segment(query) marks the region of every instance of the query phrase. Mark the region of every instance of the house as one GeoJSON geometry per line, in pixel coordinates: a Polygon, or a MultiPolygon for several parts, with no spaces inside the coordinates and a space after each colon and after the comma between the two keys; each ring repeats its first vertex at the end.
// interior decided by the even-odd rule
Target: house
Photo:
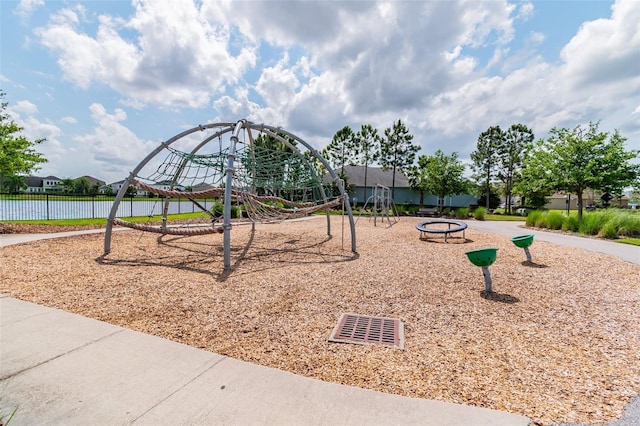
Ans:
{"type": "MultiPolygon", "coordinates": [[[[544,209],[555,210],[565,210],[569,207],[569,210],[578,210],[578,198],[576,194],[568,194],[564,192],[557,192],[546,198],[547,202],[544,209]]],[[[588,190],[583,193],[583,207],[600,206],[602,205],[601,193],[592,190],[588,190]]],[[[623,195],[621,198],[613,197],[610,202],[611,206],[626,208],[629,202],[629,198],[623,195]]]]}
{"type": "Polygon", "coordinates": [[[26,192],[33,193],[55,192],[59,192],[62,190],[61,183],[61,179],[54,176],[41,177],[33,176],[27,176],[25,179],[25,184],[27,185],[26,192]]]}
{"type": "MultiPolygon", "coordinates": [[[[395,204],[420,205],[420,192],[411,189],[408,178],[402,172],[396,171],[395,178],[395,186],[393,180],[393,170],[386,171],[378,167],[367,167],[366,173],[367,177],[365,186],[365,166],[344,166],[344,173],[347,178],[347,184],[354,187],[349,194],[352,205],[362,205],[368,202],[371,203],[376,185],[380,185],[390,188],[395,187],[393,198],[395,204]]],[[[462,194],[458,195],[448,196],[443,200],[443,207],[449,207],[453,208],[462,207],[469,207],[470,205],[477,204],[477,198],[469,194],[462,194]]],[[[423,205],[428,206],[437,206],[438,202],[436,195],[424,194],[423,201],[423,205]]],[[[342,168],[333,169],[338,175],[342,172],[342,168]]],[[[326,175],[325,182],[331,182],[330,176],[326,175]]]]}
{"type": "MultiPolygon", "coordinates": [[[[186,189],[183,185],[174,185],[169,181],[163,181],[148,185],[154,188],[165,191],[175,190],[180,191],[185,191],[186,189]]],[[[122,181],[114,182],[108,185],[114,193],[118,193],[125,183],[125,180],[120,180],[122,181]]],[[[144,196],[149,195],[149,191],[137,188],[136,195],[140,196],[144,196]]]]}
{"type": "Polygon", "coordinates": [[[81,178],[85,178],[90,182],[91,186],[92,187],[94,187],[96,184],[98,187],[102,187],[105,186],[105,182],[99,179],[95,178],[91,176],[86,175],[81,177],[81,178]]]}

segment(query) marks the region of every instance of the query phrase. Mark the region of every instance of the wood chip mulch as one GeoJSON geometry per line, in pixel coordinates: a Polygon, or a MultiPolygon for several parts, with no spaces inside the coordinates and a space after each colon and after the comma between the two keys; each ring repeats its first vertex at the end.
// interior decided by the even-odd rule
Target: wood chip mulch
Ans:
{"type": "Polygon", "coordinates": [[[357,223],[357,254],[350,252],[349,229],[341,217],[332,218],[332,238],[327,237],[324,218],[288,223],[234,227],[231,233],[232,270],[223,271],[222,235],[166,237],[135,231],[113,233],[112,252],[103,258],[103,234],[95,234],[41,241],[0,249],[0,293],[152,334],[231,357],[327,381],[412,397],[454,402],[522,414],[539,423],[572,422],[602,423],[622,416],[624,405],[640,391],[640,266],[609,256],[537,241],[530,248],[534,264],[526,264],[524,251],[514,246],[508,237],[467,229],[465,241],[455,233],[447,245],[439,236],[423,241],[415,227],[420,218],[403,218],[392,226],[360,217],[357,223]],[[405,350],[377,345],[365,346],[327,342],[341,313],[399,318],[405,325],[405,350]],[[464,251],[485,247],[498,247],[498,258],[490,268],[495,294],[485,296],[482,272],[468,261],[464,251]]]}

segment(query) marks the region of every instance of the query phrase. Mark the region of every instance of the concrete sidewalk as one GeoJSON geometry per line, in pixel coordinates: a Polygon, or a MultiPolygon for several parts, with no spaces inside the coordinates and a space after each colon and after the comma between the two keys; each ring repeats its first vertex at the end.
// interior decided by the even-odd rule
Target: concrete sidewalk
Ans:
{"type": "Polygon", "coordinates": [[[220,425],[528,425],[527,417],[497,411],[436,401],[409,398],[324,382],[237,360],[58,310],[0,296],[0,406],[5,416],[18,406],[12,425],[104,425],[127,424],[154,425],[165,424],[220,425]]]}

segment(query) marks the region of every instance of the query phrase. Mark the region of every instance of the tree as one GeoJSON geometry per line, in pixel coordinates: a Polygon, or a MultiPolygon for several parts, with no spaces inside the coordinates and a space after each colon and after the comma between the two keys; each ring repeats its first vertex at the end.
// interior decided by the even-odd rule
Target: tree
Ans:
{"type": "Polygon", "coordinates": [[[93,196],[99,194],[100,190],[101,187],[99,183],[98,184],[97,182],[92,185],[89,191],[89,194],[93,196]]]}
{"type": "MultiPolygon", "coordinates": [[[[12,176],[21,174],[27,175],[39,169],[38,165],[42,163],[46,163],[47,159],[41,154],[36,151],[33,147],[45,141],[46,139],[38,139],[34,141],[30,141],[19,133],[24,129],[14,122],[6,111],[8,103],[0,100],[0,188],[4,187],[3,180],[12,176]]],[[[5,93],[0,90],[0,99],[4,99],[5,93]]]]}
{"type": "Polygon", "coordinates": [[[524,148],[534,140],[534,135],[532,131],[523,124],[513,124],[506,133],[501,145],[497,146],[498,164],[498,171],[497,176],[504,184],[504,192],[506,200],[507,212],[511,215],[512,203],[512,196],[514,185],[519,179],[524,156],[523,153],[524,148]]]}
{"type": "MultiPolygon", "coordinates": [[[[252,171],[253,175],[250,178],[253,183],[255,191],[259,194],[267,194],[281,196],[284,188],[287,175],[287,167],[293,151],[288,145],[278,138],[268,134],[261,134],[254,140],[254,153],[245,150],[241,158],[243,164],[245,169],[252,171]]],[[[296,145],[289,140],[287,141],[293,145],[296,145]]]]}
{"type": "Polygon", "coordinates": [[[472,169],[477,173],[473,176],[478,179],[484,189],[486,196],[486,208],[490,209],[489,201],[490,197],[491,185],[492,180],[496,177],[499,151],[498,148],[504,144],[505,134],[499,126],[493,126],[480,134],[478,138],[476,150],[470,155],[473,162],[472,169]]]}
{"type": "MultiPolygon", "coordinates": [[[[419,206],[423,208],[424,202],[424,194],[425,192],[422,185],[422,178],[421,171],[419,167],[415,165],[411,165],[411,166],[407,168],[406,173],[410,187],[414,191],[419,192],[419,206]]],[[[417,160],[419,164],[422,156],[417,160]]]]}
{"type": "Polygon", "coordinates": [[[344,175],[344,166],[347,164],[353,164],[355,160],[354,134],[352,130],[349,126],[344,126],[343,128],[337,131],[332,140],[322,151],[321,154],[329,163],[334,169],[341,168],[340,175],[344,175]]]}
{"type": "Polygon", "coordinates": [[[421,190],[427,193],[433,194],[438,197],[438,209],[440,211],[444,202],[444,198],[449,195],[455,195],[463,193],[468,190],[467,182],[463,175],[465,168],[464,164],[458,159],[458,154],[455,152],[448,156],[444,154],[440,149],[432,156],[421,155],[418,160],[418,165],[420,176],[420,182],[419,186],[421,190]]]}
{"type": "Polygon", "coordinates": [[[598,131],[599,123],[590,123],[587,129],[577,125],[574,129],[551,129],[549,139],[537,141],[529,155],[526,166],[527,178],[536,179],[543,182],[531,182],[530,184],[575,193],[578,200],[578,219],[582,220],[583,210],[583,194],[586,189],[620,192],[622,188],[636,184],[640,175],[640,165],[631,163],[631,161],[640,157],[640,150],[624,151],[624,139],[617,130],[612,134],[598,131]]]}
{"type": "Polygon", "coordinates": [[[546,197],[554,191],[553,183],[546,165],[550,160],[546,159],[551,155],[541,147],[544,141],[540,140],[535,142],[531,142],[525,145],[523,152],[523,164],[522,166],[520,180],[514,184],[514,191],[521,195],[521,204],[535,208],[542,208],[546,203],[546,197]]]}
{"type": "Polygon", "coordinates": [[[366,203],[367,197],[367,179],[368,165],[377,160],[382,139],[377,130],[369,124],[361,125],[361,128],[354,136],[355,160],[357,164],[363,164],[365,168],[364,177],[364,197],[366,203]]]}
{"type": "Polygon", "coordinates": [[[10,193],[19,193],[21,189],[23,189],[27,187],[26,181],[26,177],[22,175],[12,175],[5,178],[4,177],[3,186],[0,190],[6,190],[10,193]]]}
{"type": "Polygon", "coordinates": [[[385,137],[381,140],[379,157],[378,160],[383,170],[392,170],[392,189],[391,193],[393,199],[395,190],[395,180],[396,172],[404,172],[414,163],[416,154],[420,150],[420,146],[412,144],[413,136],[402,122],[403,121],[399,120],[394,123],[392,128],[384,129],[385,137]]]}
{"type": "Polygon", "coordinates": [[[73,182],[73,192],[77,194],[89,194],[90,192],[91,187],[91,183],[88,178],[84,177],[76,178],[73,182]]]}
{"type": "Polygon", "coordinates": [[[61,179],[60,184],[64,193],[69,193],[67,194],[74,192],[75,184],[75,180],[71,178],[65,178],[61,179]]]}
{"type": "Polygon", "coordinates": [[[130,184],[127,188],[127,189],[125,194],[130,197],[135,197],[133,196],[137,195],[138,190],[135,186],[131,185],[130,184]]]}

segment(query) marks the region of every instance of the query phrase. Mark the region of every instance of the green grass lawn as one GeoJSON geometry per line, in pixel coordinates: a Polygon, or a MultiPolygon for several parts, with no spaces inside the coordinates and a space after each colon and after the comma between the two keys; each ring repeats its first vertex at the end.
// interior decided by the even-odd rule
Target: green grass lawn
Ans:
{"type": "MultiPolygon", "coordinates": [[[[29,225],[69,226],[106,226],[107,219],[103,218],[96,218],[94,219],[70,219],[48,220],[33,220],[11,221],[7,221],[4,223],[13,223],[29,225]]],[[[162,220],[160,215],[156,215],[151,217],[147,216],[134,217],[124,218],[129,222],[153,222],[162,220]]],[[[193,219],[202,216],[202,212],[197,212],[195,213],[188,213],[168,215],[171,220],[193,219]]]]}
{"type": "Polygon", "coordinates": [[[636,246],[640,246],[640,238],[625,238],[621,239],[618,239],[614,240],[615,242],[632,245],[636,246]]]}
{"type": "Polygon", "coordinates": [[[526,217],[517,215],[512,215],[492,214],[486,214],[485,216],[485,220],[496,221],[515,221],[524,222],[526,219],[526,217]]]}

